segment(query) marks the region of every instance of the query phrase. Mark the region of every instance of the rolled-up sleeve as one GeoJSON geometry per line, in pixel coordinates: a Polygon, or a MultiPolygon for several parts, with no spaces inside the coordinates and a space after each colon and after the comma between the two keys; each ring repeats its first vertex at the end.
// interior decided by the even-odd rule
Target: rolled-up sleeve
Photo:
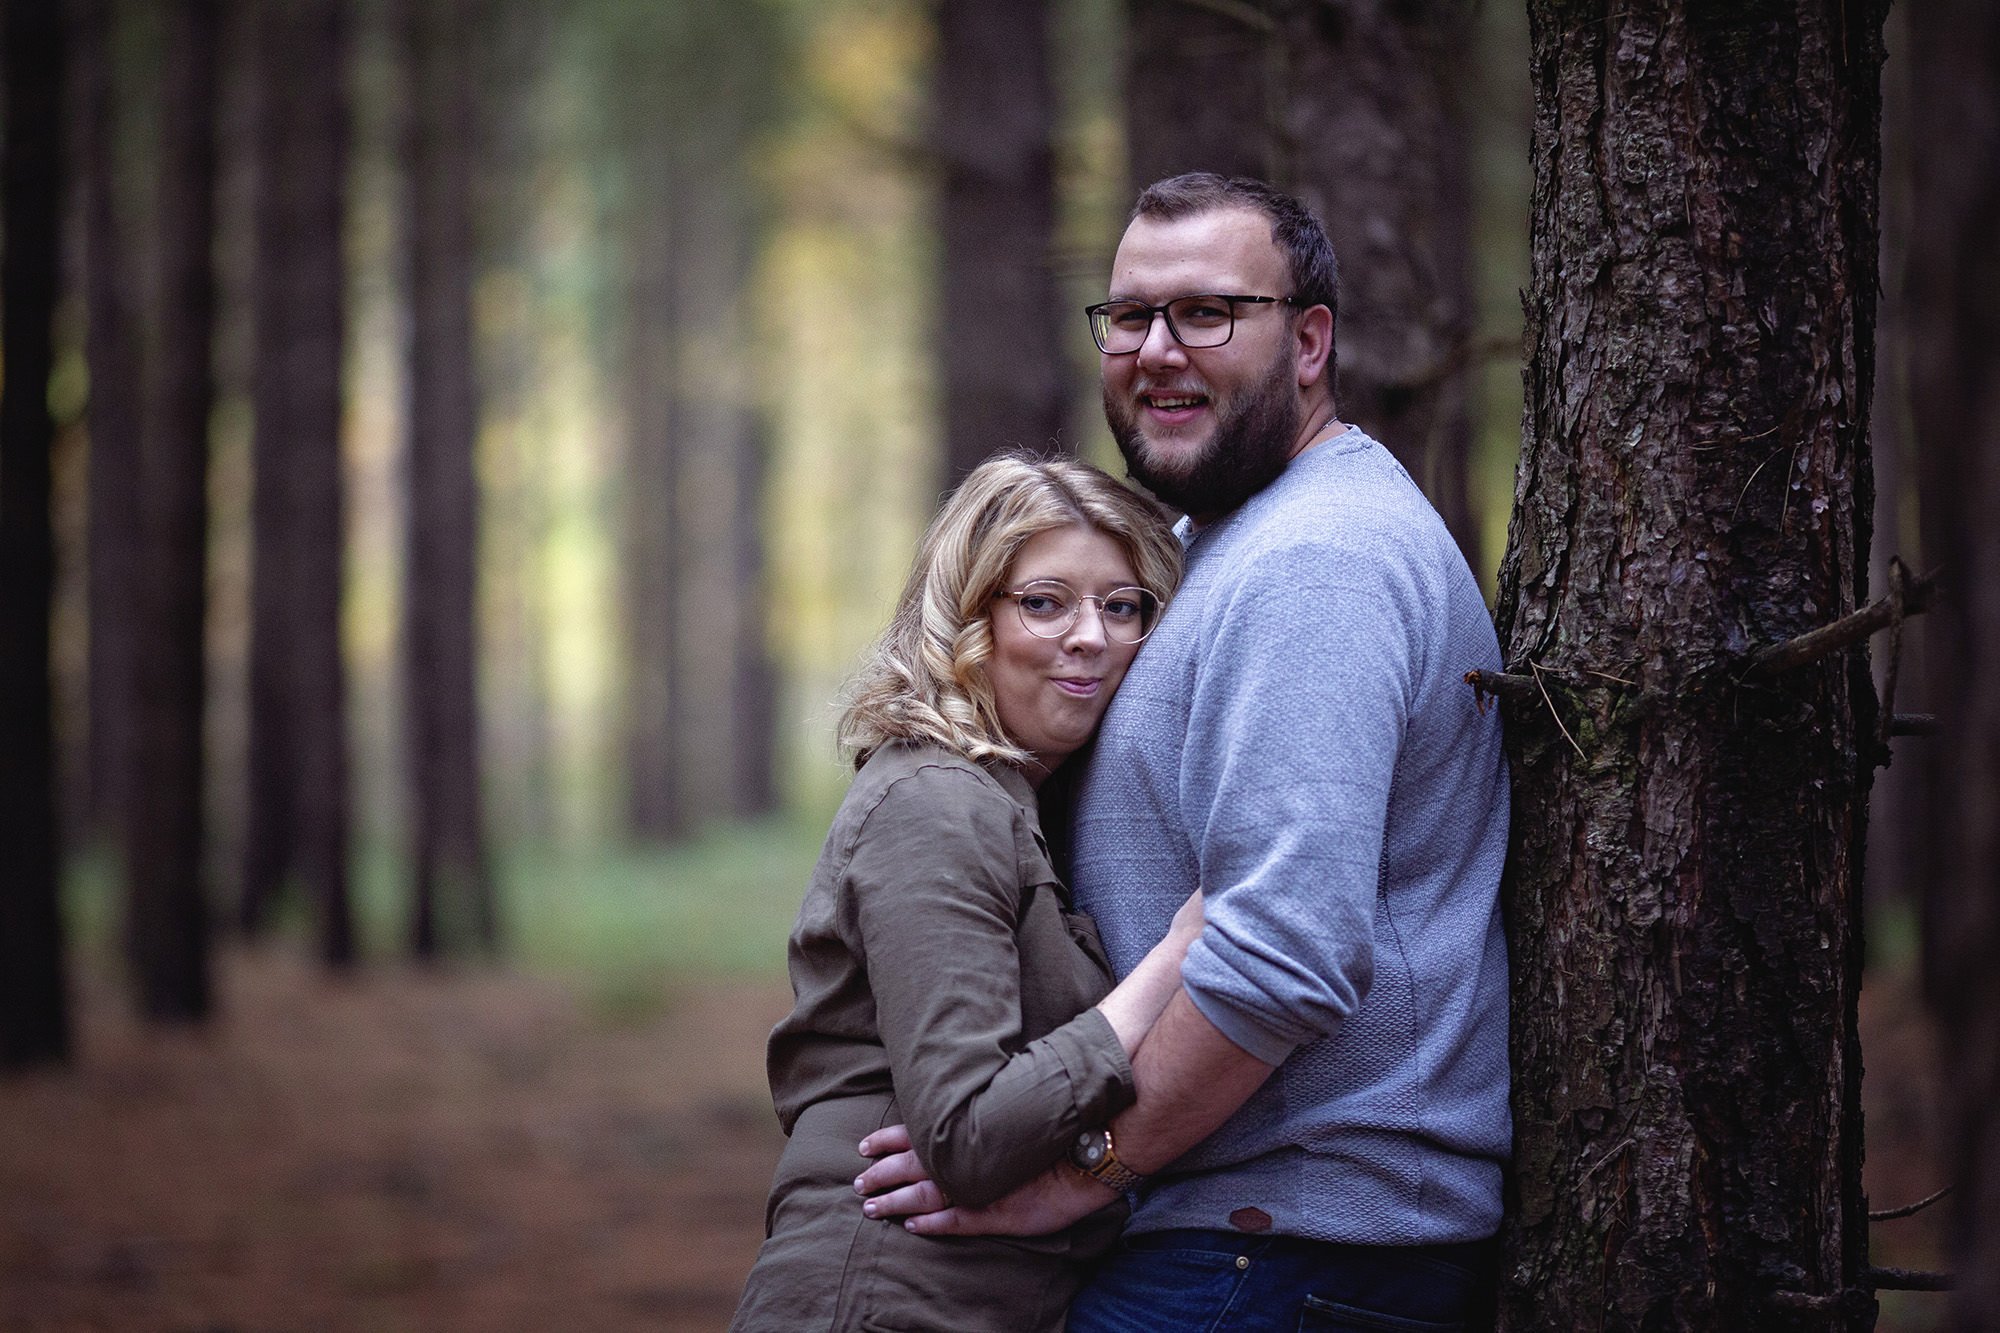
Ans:
{"type": "Polygon", "coordinates": [[[1106,1019],[1093,1007],[1040,1039],[1024,1044],[1017,931],[1030,888],[1021,882],[1019,807],[971,772],[940,766],[896,782],[867,817],[847,869],[880,1035],[889,1058],[897,1097],[921,1160],[954,1203],[977,1207],[1005,1195],[1053,1163],[1080,1129],[1104,1123],[1134,1100],[1130,1063],[1106,1019]]]}
{"type": "Polygon", "coordinates": [[[1182,975],[1192,1003],[1230,1040],[1266,1063],[1279,1064],[1297,1047],[1330,1034],[1362,1003],[1373,978],[1373,925],[1390,791],[1417,665],[1410,660],[1409,635],[1397,624],[1403,592],[1373,574],[1380,562],[1285,562],[1247,572],[1216,622],[1217,644],[1263,644],[1257,653],[1216,655],[1224,668],[1199,674],[1191,704],[1180,795],[1205,891],[1205,929],[1186,957],[1182,975]]]}

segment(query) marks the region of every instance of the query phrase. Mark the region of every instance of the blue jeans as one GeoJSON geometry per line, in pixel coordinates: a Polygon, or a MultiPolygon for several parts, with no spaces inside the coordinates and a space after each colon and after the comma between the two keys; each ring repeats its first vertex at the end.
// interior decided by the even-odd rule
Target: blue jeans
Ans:
{"type": "Polygon", "coordinates": [[[1283,1236],[1251,1236],[1228,1231],[1183,1229],[1127,1236],[1107,1257],[1070,1308],[1067,1333],[1308,1333],[1356,1330],[1371,1333],[1452,1333],[1479,1326],[1493,1280],[1493,1243],[1399,1247],[1330,1244],[1283,1236]]]}

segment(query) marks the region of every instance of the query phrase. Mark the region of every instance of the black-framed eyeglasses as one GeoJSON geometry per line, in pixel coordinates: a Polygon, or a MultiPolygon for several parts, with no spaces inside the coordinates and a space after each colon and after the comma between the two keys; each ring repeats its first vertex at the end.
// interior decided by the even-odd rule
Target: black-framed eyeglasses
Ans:
{"type": "Polygon", "coordinates": [[[1119,587],[1100,597],[1078,594],[1066,584],[1055,580],[1038,580],[1018,589],[1002,590],[995,597],[1014,600],[1022,626],[1036,637],[1052,639],[1064,636],[1075,625],[1085,602],[1094,603],[1106,638],[1124,644],[1137,644],[1146,638],[1157,623],[1162,603],[1153,594],[1137,587],[1119,587]]]}
{"type": "Polygon", "coordinates": [[[1149,333],[1155,316],[1164,316],[1170,334],[1186,348],[1203,349],[1225,345],[1232,338],[1238,305],[1297,304],[1295,298],[1237,294],[1199,294],[1180,297],[1159,306],[1128,300],[1099,303],[1085,308],[1095,343],[1106,354],[1126,354],[1138,351],[1149,333]]]}

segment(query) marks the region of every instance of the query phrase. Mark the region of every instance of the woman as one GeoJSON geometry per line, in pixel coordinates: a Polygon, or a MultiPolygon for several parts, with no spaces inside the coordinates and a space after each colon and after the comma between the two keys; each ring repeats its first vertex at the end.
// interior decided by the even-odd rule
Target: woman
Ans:
{"type": "Polygon", "coordinates": [[[1200,927],[1199,895],[1189,898],[1168,938],[1116,989],[1092,922],[1074,910],[1050,865],[1036,812],[1034,789],[1089,737],[1180,575],[1180,548],[1153,509],[1104,473],[1079,462],[1003,456],[972,471],[929,528],[892,622],[857,679],[840,733],[859,770],[831,829],[788,946],[796,1006],[770,1038],[769,1068],[777,1114],[790,1137],[770,1193],[765,1241],[732,1328],[759,1333],[836,1329],[1058,1330],[1084,1264],[1115,1240],[1126,1210],[1119,1202],[1054,1237],[925,1239],[864,1215],[854,1189],[864,1135],[906,1120],[918,1155],[955,1203],[994,1201],[1056,1162],[1079,1131],[1103,1125],[1134,1099],[1129,1057],[1178,984],[1180,958],[1200,927]]]}

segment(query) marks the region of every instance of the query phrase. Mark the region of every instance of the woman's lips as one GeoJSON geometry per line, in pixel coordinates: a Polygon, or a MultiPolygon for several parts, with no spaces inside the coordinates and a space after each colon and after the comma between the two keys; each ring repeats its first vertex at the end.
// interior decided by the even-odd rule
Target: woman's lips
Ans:
{"type": "Polygon", "coordinates": [[[1092,697],[1101,686],[1102,678],[1052,678],[1054,684],[1066,693],[1079,697],[1092,697]]]}

